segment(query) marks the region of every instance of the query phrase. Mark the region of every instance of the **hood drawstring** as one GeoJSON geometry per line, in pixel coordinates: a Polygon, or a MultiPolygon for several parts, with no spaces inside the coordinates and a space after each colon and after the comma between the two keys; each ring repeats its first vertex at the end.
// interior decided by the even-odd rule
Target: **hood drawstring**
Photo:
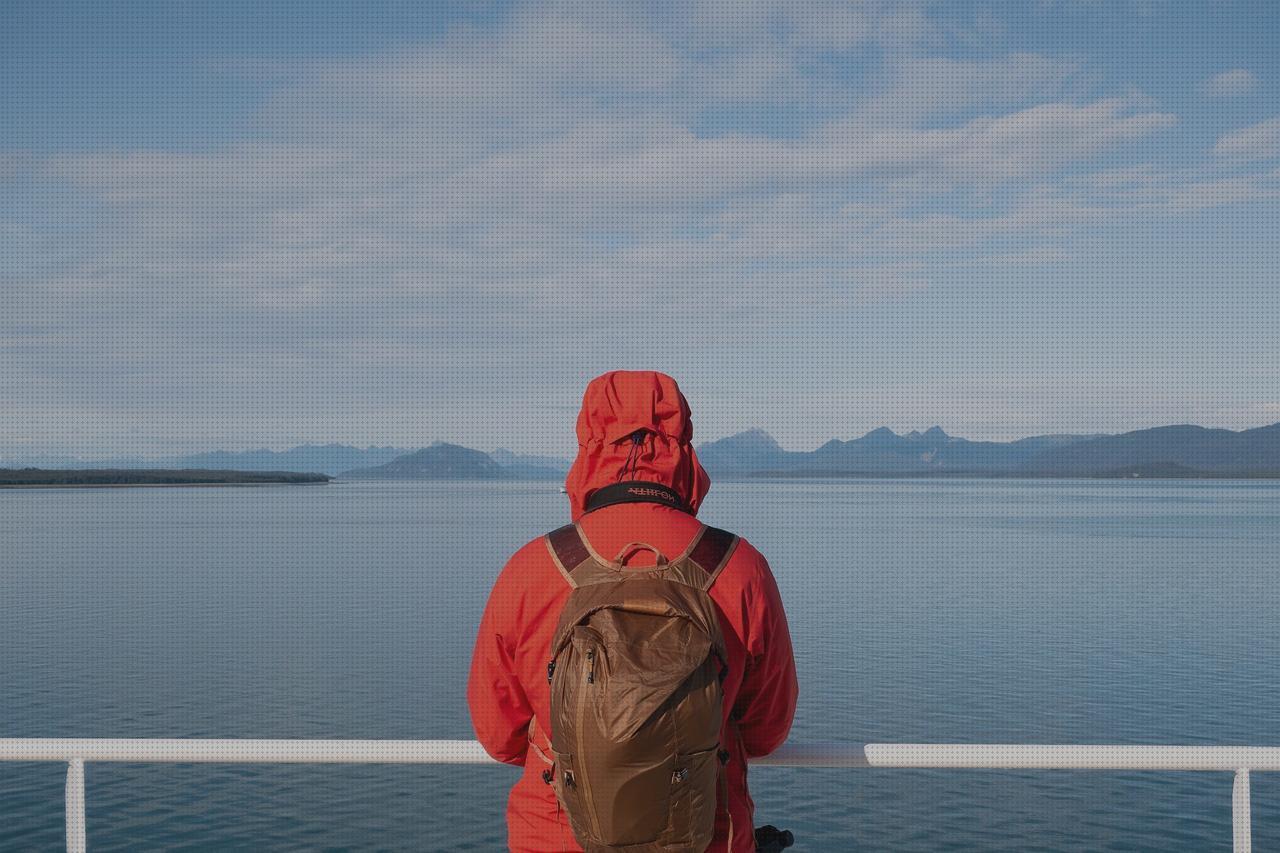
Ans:
{"type": "Polygon", "coordinates": [[[645,429],[639,429],[631,434],[632,445],[624,462],[617,475],[617,481],[622,482],[629,477],[634,479],[638,465],[640,454],[646,433],[645,429]]]}

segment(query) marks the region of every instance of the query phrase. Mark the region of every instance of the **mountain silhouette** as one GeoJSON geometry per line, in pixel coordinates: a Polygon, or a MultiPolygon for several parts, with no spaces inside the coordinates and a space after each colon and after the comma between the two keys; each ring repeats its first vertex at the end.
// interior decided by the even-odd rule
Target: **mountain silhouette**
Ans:
{"type": "Polygon", "coordinates": [[[217,451],[180,457],[167,463],[176,468],[231,469],[245,471],[291,471],[334,475],[353,468],[378,466],[408,452],[406,448],[376,447],[361,448],[337,443],[320,445],[305,444],[282,451],[261,449],[238,452],[217,451]]]}
{"type": "Polygon", "coordinates": [[[1162,470],[1177,470],[1183,472],[1179,476],[1256,476],[1262,474],[1280,475],[1280,423],[1239,432],[1189,425],[1175,425],[1095,438],[1085,442],[1046,450],[1033,456],[1025,466],[1028,471],[1050,476],[1073,476],[1103,473],[1119,476],[1162,470]]]}
{"type": "Polygon", "coordinates": [[[383,465],[346,471],[339,476],[343,479],[449,480],[495,480],[516,479],[515,475],[482,451],[442,442],[438,442],[426,448],[399,456],[383,465]]]}
{"type": "Polygon", "coordinates": [[[713,477],[969,476],[996,477],[1112,477],[1129,476],[1170,477],[1233,477],[1280,476],[1280,424],[1237,432],[1193,426],[1168,426],[1116,435],[1040,435],[1008,442],[973,441],[949,435],[939,426],[900,435],[883,426],[850,441],[832,439],[811,452],[784,451],[768,433],[753,429],[699,447],[699,456],[713,477]]]}

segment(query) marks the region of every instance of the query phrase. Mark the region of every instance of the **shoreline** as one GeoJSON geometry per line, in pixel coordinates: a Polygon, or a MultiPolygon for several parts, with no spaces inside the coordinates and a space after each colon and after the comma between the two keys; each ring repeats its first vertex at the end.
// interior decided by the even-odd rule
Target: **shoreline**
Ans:
{"type": "Polygon", "coordinates": [[[199,469],[72,469],[0,468],[0,488],[90,488],[285,485],[317,485],[329,483],[333,478],[324,474],[282,471],[255,472],[251,471],[199,469]]]}
{"type": "Polygon", "coordinates": [[[329,485],[329,481],[313,481],[293,482],[281,481],[247,482],[126,483],[0,483],[0,489],[111,489],[144,488],[235,487],[305,486],[322,486],[329,485]]]}

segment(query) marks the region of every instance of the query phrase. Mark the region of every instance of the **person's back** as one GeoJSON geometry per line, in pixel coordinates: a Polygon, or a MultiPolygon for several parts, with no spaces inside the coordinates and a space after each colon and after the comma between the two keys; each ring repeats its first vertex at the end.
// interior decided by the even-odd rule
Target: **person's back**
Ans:
{"type": "MultiPolygon", "coordinates": [[[[656,373],[610,373],[590,383],[578,422],[580,452],[566,483],[573,515],[590,550],[610,558],[638,540],[669,556],[684,555],[704,527],[694,515],[710,484],[692,449],[688,407],[672,379],[656,373]]],[[[499,576],[482,620],[470,672],[469,699],[476,735],[493,758],[526,767],[511,794],[508,807],[509,846],[515,851],[575,851],[581,849],[555,793],[550,724],[552,713],[548,665],[558,621],[573,589],[548,540],[541,536],[516,553],[499,576]]],[[[732,828],[733,852],[754,850],[752,803],[746,788],[746,759],[771,752],[786,738],[795,706],[797,686],[789,636],[777,588],[766,561],[747,541],[738,538],[723,549],[724,559],[709,590],[723,639],[727,668],[722,681],[724,722],[720,742],[727,758],[723,776],[729,803],[717,802],[715,841],[709,849],[724,850],[732,828]]],[[[654,564],[654,553],[641,549],[625,556],[628,569],[654,564]]]]}

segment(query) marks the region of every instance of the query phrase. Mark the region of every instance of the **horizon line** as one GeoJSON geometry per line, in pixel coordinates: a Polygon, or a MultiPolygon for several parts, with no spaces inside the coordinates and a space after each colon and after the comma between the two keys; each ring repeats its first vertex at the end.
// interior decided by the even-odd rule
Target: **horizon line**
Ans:
{"type": "MultiPolygon", "coordinates": [[[[440,444],[448,444],[493,454],[503,450],[518,456],[537,456],[569,461],[573,457],[538,451],[517,451],[501,446],[486,450],[448,439],[438,439],[422,444],[370,443],[366,444],[350,443],[335,439],[324,441],[305,440],[296,443],[279,445],[277,449],[269,445],[252,446],[237,450],[218,447],[200,450],[145,453],[122,451],[105,451],[87,456],[66,451],[52,450],[2,451],[0,463],[27,458],[51,457],[90,462],[133,459],[151,461],[180,459],[221,453],[239,455],[267,452],[280,454],[304,448],[342,447],[360,451],[387,450],[414,452],[440,444]]],[[[760,433],[772,440],[782,451],[804,453],[819,449],[832,441],[849,442],[886,430],[897,437],[923,436],[932,430],[939,430],[946,438],[975,443],[1006,444],[1037,438],[1051,437],[1102,438],[1176,427],[1191,427],[1212,431],[1224,431],[1238,434],[1280,425],[1280,420],[1240,429],[1198,424],[1190,422],[1170,423],[1115,432],[1065,431],[1038,432],[1014,438],[988,438],[974,439],[950,433],[936,423],[928,428],[898,432],[887,426],[878,426],[850,438],[831,437],[808,449],[787,448],[780,444],[769,430],[762,427],[750,427],[718,437],[694,443],[695,449],[729,439],[753,433],[760,433]]]]}

